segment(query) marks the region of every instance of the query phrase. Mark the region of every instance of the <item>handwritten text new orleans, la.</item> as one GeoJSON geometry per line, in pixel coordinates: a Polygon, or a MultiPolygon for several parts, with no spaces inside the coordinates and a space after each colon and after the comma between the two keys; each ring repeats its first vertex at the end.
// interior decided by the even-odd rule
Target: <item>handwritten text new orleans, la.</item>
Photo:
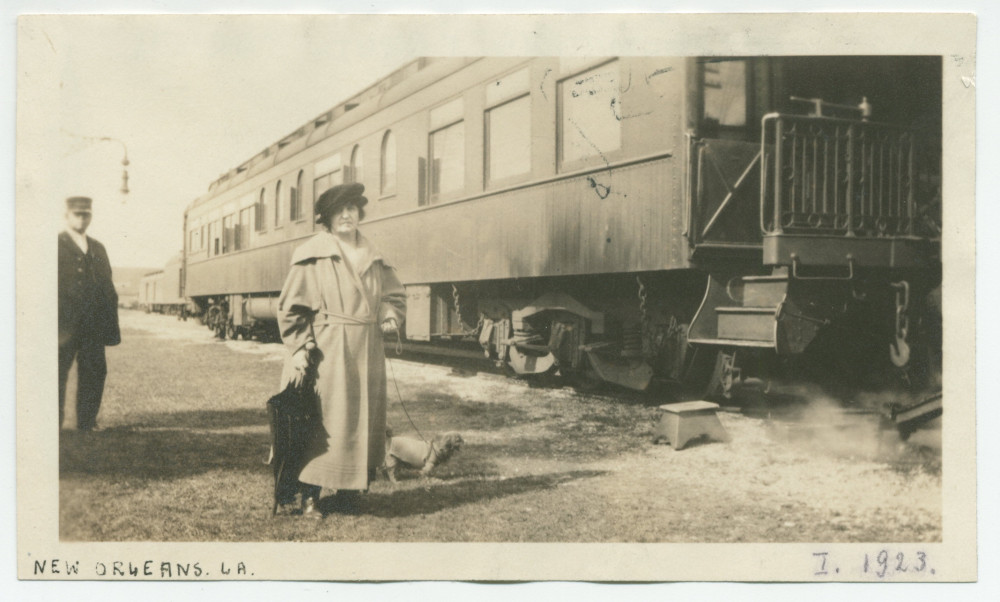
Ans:
{"type": "Polygon", "coordinates": [[[128,579],[132,578],[147,579],[180,579],[250,577],[254,575],[242,561],[231,562],[224,561],[210,565],[214,568],[209,571],[209,563],[147,560],[139,561],[128,560],[98,561],[90,565],[81,565],[80,560],[51,559],[33,560],[33,575],[57,578],[95,578],[128,579]]]}

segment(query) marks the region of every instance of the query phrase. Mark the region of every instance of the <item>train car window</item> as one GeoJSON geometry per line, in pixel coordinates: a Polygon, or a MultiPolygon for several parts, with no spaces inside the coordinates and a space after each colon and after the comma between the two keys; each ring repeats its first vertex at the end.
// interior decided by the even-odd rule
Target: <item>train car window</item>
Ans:
{"type": "Polygon", "coordinates": [[[461,190],[464,186],[465,169],[464,122],[459,122],[430,133],[430,154],[431,158],[430,173],[430,199],[431,203],[439,201],[443,195],[461,190]]]}
{"type": "Polygon", "coordinates": [[[392,131],[390,130],[384,134],[381,146],[380,159],[380,196],[387,196],[395,193],[396,187],[396,150],[395,137],[392,131]]]}
{"type": "Polygon", "coordinates": [[[232,250],[237,251],[242,249],[245,243],[242,236],[242,211],[235,215],[235,221],[233,229],[233,243],[232,250]]]}
{"type": "Polygon", "coordinates": [[[344,183],[344,177],[341,158],[339,152],[316,163],[314,170],[315,176],[313,186],[313,203],[314,205],[319,196],[328,189],[334,186],[344,183]]]}
{"type": "Polygon", "coordinates": [[[222,249],[223,254],[233,251],[234,236],[233,225],[233,215],[224,216],[222,223],[223,234],[222,249]]]}
{"type": "Polygon", "coordinates": [[[702,67],[702,85],[704,93],[703,120],[708,124],[726,127],[744,127],[747,123],[747,60],[724,60],[704,63],[702,67]]]}
{"type": "Polygon", "coordinates": [[[264,187],[260,191],[259,197],[254,209],[255,231],[260,232],[266,230],[266,193],[264,187]]]}
{"type": "Polygon", "coordinates": [[[323,192],[332,187],[343,183],[343,174],[342,170],[337,170],[336,172],[330,173],[315,179],[314,182],[314,197],[313,202],[315,203],[319,196],[323,192]]]}
{"type": "Polygon", "coordinates": [[[302,196],[304,172],[300,170],[296,179],[296,184],[290,191],[290,216],[292,221],[297,221],[303,217],[303,212],[301,196],[302,196]]]}
{"type": "Polygon", "coordinates": [[[347,180],[350,182],[362,182],[363,178],[363,157],[360,145],[355,145],[351,154],[350,165],[347,180]]]}
{"type": "Polygon", "coordinates": [[[282,214],[281,205],[281,183],[282,182],[278,181],[275,187],[275,195],[274,199],[275,211],[275,220],[274,218],[275,227],[279,226],[281,222],[281,212],[282,214]]]}
{"type": "Polygon", "coordinates": [[[238,233],[236,250],[249,248],[250,244],[250,226],[252,218],[253,206],[242,209],[240,213],[239,229],[238,233]]]}
{"type": "Polygon", "coordinates": [[[565,79],[559,83],[558,151],[560,167],[564,169],[566,165],[588,159],[606,156],[621,148],[621,124],[617,116],[621,114],[621,95],[619,85],[619,66],[615,61],[565,79]]]}
{"type": "Polygon", "coordinates": [[[491,184],[529,173],[531,168],[531,108],[530,95],[524,95],[519,98],[494,107],[485,112],[486,134],[486,180],[491,184]]]}

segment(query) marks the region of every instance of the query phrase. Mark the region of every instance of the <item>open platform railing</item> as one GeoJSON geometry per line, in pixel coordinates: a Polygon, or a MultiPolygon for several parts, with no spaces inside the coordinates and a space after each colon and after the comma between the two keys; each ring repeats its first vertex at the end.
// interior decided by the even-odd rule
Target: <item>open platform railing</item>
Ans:
{"type": "Polygon", "coordinates": [[[915,135],[912,129],[877,123],[824,117],[787,115],[772,113],[762,119],[761,154],[761,229],[765,235],[791,233],[875,237],[909,237],[917,235],[915,225],[921,213],[917,196],[918,170],[915,135]]]}

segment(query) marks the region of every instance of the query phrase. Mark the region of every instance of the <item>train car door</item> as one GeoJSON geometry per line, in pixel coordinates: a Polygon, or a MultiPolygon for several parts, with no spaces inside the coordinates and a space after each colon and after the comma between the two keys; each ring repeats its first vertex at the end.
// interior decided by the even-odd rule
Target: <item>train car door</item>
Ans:
{"type": "Polygon", "coordinates": [[[758,225],[760,174],[759,114],[760,100],[768,97],[769,64],[761,59],[713,57],[694,59],[688,63],[692,73],[689,82],[693,89],[689,97],[693,99],[691,121],[694,127],[690,148],[691,208],[688,228],[690,241],[696,251],[700,249],[757,249],[762,242],[758,225]]]}

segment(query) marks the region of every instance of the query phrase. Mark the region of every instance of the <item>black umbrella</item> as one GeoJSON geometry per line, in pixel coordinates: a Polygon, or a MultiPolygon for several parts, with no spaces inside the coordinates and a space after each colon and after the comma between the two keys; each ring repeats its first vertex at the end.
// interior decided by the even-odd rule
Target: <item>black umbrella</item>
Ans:
{"type": "Polygon", "coordinates": [[[269,418],[271,438],[271,456],[268,462],[272,465],[274,477],[274,497],[271,516],[276,514],[279,502],[292,501],[298,490],[298,477],[305,463],[307,445],[315,425],[317,413],[316,395],[312,387],[304,383],[299,388],[290,382],[285,390],[269,399],[266,404],[269,418]]]}

